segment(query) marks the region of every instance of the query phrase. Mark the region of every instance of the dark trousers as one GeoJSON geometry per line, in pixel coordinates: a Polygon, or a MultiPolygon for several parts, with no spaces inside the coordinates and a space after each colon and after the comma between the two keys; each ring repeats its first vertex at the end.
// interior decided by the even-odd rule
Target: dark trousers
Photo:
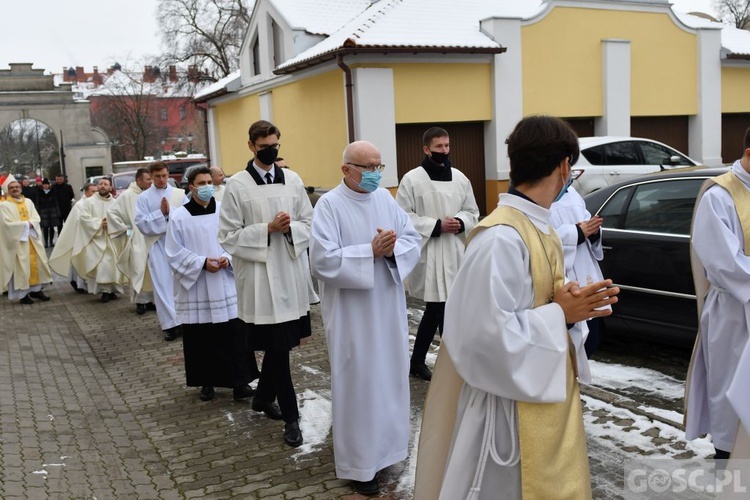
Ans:
{"type": "Polygon", "coordinates": [[[277,399],[285,422],[289,423],[299,420],[299,414],[296,396],[290,372],[289,351],[265,351],[255,397],[262,401],[270,403],[277,399]]]}
{"type": "Polygon", "coordinates": [[[598,348],[601,338],[602,322],[602,318],[593,318],[587,321],[587,325],[589,330],[589,333],[584,346],[587,358],[591,358],[598,348]]]}
{"type": "Polygon", "coordinates": [[[45,247],[51,247],[54,239],[55,229],[54,227],[42,227],[42,232],[43,234],[45,247]]]}
{"type": "Polygon", "coordinates": [[[426,302],[425,310],[418,328],[411,359],[411,363],[415,365],[424,364],[429,347],[437,331],[442,335],[444,320],[445,302],[426,302]]]}

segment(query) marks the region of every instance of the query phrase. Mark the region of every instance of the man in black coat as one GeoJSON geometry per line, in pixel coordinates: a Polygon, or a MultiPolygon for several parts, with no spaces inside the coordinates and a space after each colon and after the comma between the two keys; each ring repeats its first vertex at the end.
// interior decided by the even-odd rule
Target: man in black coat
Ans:
{"type": "Polygon", "coordinates": [[[57,228],[58,232],[58,237],[62,230],[63,224],[71,210],[73,199],[74,201],[75,195],[73,189],[66,181],[65,177],[59,173],[55,178],[55,183],[53,187],[53,191],[56,198],[60,216],[59,223],[57,228]]]}

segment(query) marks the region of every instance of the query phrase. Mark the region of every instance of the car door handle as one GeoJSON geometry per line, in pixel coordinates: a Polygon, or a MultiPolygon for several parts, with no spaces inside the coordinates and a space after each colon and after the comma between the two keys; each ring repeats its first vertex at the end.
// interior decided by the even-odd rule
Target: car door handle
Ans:
{"type": "Polygon", "coordinates": [[[609,175],[620,175],[620,172],[615,171],[611,171],[610,173],[609,171],[609,175]]]}
{"type": "Polygon", "coordinates": [[[602,245],[602,249],[603,251],[612,250],[613,247],[609,246],[602,245]]]}

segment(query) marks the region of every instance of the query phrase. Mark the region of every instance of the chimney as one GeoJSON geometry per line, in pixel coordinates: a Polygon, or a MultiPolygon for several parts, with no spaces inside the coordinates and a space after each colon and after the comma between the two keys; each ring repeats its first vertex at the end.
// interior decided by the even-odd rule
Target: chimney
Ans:
{"type": "Polygon", "coordinates": [[[176,66],[174,65],[170,65],[169,68],[169,73],[168,77],[170,82],[177,82],[177,75],[176,66]]]}
{"type": "Polygon", "coordinates": [[[67,68],[65,65],[63,68],[63,82],[67,82],[69,81],[67,73],[67,68]]]}
{"type": "Polygon", "coordinates": [[[143,78],[143,82],[146,83],[152,83],[154,82],[154,78],[152,70],[152,66],[148,65],[144,67],[143,78]]]}
{"type": "Polygon", "coordinates": [[[198,73],[197,66],[195,65],[189,65],[188,68],[188,81],[193,82],[197,81],[198,77],[198,73]]]}
{"type": "Polygon", "coordinates": [[[84,68],[81,66],[76,66],[76,77],[75,81],[85,81],[85,75],[84,68]]]}
{"type": "Polygon", "coordinates": [[[103,79],[101,74],[99,74],[98,70],[98,66],[94,66],[93,69],[93,76],[92,80],[95,85],[100,85],[103,83],[103,79]]]}

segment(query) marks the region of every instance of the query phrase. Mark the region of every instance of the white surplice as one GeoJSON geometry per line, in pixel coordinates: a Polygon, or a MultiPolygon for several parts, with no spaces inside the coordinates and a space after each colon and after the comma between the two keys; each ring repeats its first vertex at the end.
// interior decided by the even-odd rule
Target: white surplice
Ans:
{"type": "Polygon", "coordinates": [[[203,268],[206,258],[218,259],[225,256],[231,261],[231,257],[220,245],[218,239],[219,217],[220,204],[216,202],[216,212],[209,214],[193,216],[184,205],[174,211],[167,229],[165,250],[174,275],[175,310],[178,324],[224,323],[237,317],[237,292],[232,268],[221,269],[215,273],[210,273],[203,268]]]}
{"type": "Polygon", "coordinates": [[[154,290],[154,299],[162,331],[178,326],[174,306],[174,285],[172,272],[168,263],[165,250],[165,240],[168,221],[169,217],[164,215],[161,210],[161,203],[164,198],[168,200],[170,208],[170,214],[176,209],[182,207],[185,196],[184,191],[168,185],[163,190],[153,186],[139,195],[136,201],[135,216],[135,225],[145,237],[148,254],[148,269],[154,290]]]}
{"type": "MultiPolygon", "coordinates": [[[[446,306],[443,340],[457,371],[465,382],[460,395],[452,445],[439,498],[443,500],[464,499],[474,487],[480,489],[473,500],[521,499],[516,401],[544,403],[563,402],[566,398],[566,359],[569,355],[569,344],[574,345],[580,380],[589,382],[590,374],[579,327],[568,333],[562,308],[554,302],[535,308],[529,251],[518,232],[511,226],[497,225],[478,233],[469,245],[446,306]],[[498,456],[482,457],[486,446],[494,446],[498,456]]],[[[526,214],[539,231],[548,234],[549,210],[517,196],[501,193],[498,205],[514,207],[526,214]]]]}
{"type": "Polygon", "coordinates": [[[313,219],[310,252],[312,273],[319,281],[323,320],[329,352],[332,390],[334,453],[337,478],[368,481],[380,470],[406,458],[410,427],[409,360],[408,326],[403,282],[416,265],[420,255],[420,237],[406,213],[398,206],[390,193],[381,187],[372,193],[358,193],[350,189],[342,182],[338,187],[322,196],[316,204],[313,219]],[[396,231],[397,241],[394,251],[395,262],[382,258],[374,259],[371,243],[379,228],[396,231]]]}
{"type": "Polygon", "coordinates": [[[422,250],[420,260],[408,279],[409,295],[428,302],[445,302],[461,261],[465,248],[465,238],[477,224],[479,212],[470,182],[463,173],[453,167],[451,171],[452,181],[433,181],[422,166],[408,172],[403,176],[396,195],[396,200],[399,205],[409,216],[415,228],[422,237],[422,250]],[[451,216],[462,220],[465,229],[461,234],[443,233],[436,237],[431,236],[438,220],[451,216]]]}
{"type": "Polygon", "coordinates": [[[130,281],[131,287],[131,302],[145,303],[153,301],[153,293],[149,290],[142,293],[148,258],[148,250],[145,238],[135,225],[135,207],[138,196],[144,191],[133,181],[127,190],[118,196],[114,203],[108,210],[108,231],[111,238],[118,240],[122,239],[119,246],[120,251],[117,257],[117,267],[130,281]]]}
{"type": "MultiPolygon", "coordinates": [[[[689,373],[686,420],[686,438],[691,440],[710,432],[715,448],[731,452],[738,424],[738,415],[727,396],[727,392],[740,364],[740,358],[747,344],[750,333],[750,257],[744,254],[744,237],[731,195],[722,186],[712,186],[703,195],[698,204],[693,224],[692,249],[702,262],[710,287],[706,295],[700,319],[701,342],[697,345],[689,373]]],[[[737,161],[731,169],[749,191],[750,176],[737,161]]]]}
{"type": "Polygon", "coordinates": [[[230,178],[221,204],[219,238],[222,247],[232,256],[239,301],[238,317],[249,324],[276,324],[300,319],[308,314],[310,307],[307,260],[304,256],[308,248],[312,208],[300,177],[294,171],[284,170],[285,184],[259,185],[247,171],[243,170],[230,178]],[[280,210],[291,216],[290,233],[286,235],[277,232],[269,234],[268,225],[280,210]]]}

